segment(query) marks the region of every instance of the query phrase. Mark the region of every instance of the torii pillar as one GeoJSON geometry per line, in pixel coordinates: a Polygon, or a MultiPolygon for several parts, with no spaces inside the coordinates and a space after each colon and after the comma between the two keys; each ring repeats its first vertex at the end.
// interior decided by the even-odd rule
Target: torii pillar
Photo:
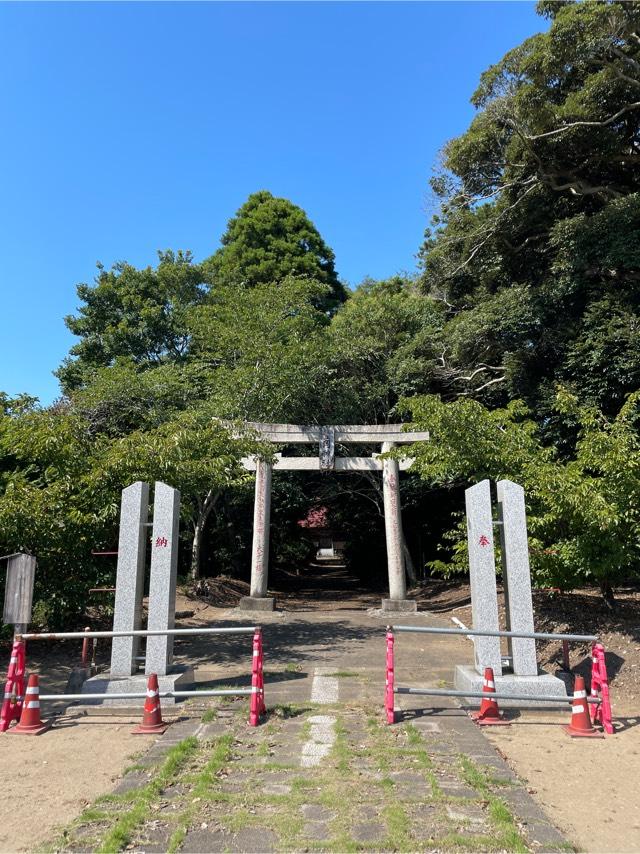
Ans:
{"type": "Polygon", "coordinates": [[[335,444],[376,444],[385,454],[398,444],[429,440],[428,432],[403,432],[403,425],[337,425],[324,427],[281,424],[265,424],[249,423],[249,427],[274,443],[288,445],[301,443],[319,445],[319,457],[287,457],[277,454],[273,465],[257,458],[247,458],[242,461],[245,468],[256,473],[250,596],[241,598],[239,608],[249,610],[273,611],[275,607],[275,598],[267,596],[268,582],[269,532],[272,470],[343,471],[378,471],[382,473],[389,586],[389,599],[382,599],[382,610],[394,612],[416,612],[416,602],[406,598],[404,544],[399,485],[399,472],[410,467],[412,460],[380,459],[376,453],[369,457],[335,457],[335,444]]]}

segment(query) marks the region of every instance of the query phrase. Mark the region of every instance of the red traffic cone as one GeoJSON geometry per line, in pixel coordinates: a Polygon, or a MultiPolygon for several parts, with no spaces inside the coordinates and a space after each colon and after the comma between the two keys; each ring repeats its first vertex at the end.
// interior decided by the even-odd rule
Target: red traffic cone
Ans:
{"type": "Polygon", "coordinates": [[[577,674],[575,678],[572,706],[572,715],[570,724],[562,727],[571,737],[581,737],[602,738],[605,736],[593,727],[589,713],[584,678],[577,674]]]}
{"type": "Polygon", "coordinates": [[[510,725],[510,721],[505,720],[499,712],[498,704],[496,700],[492,699],[490,695],[495,694],[495,686],[493,670],[491,667],[486,667],[484,674],[482,693],[490,696],[482,699],[480,710],[470,716],[478,725],[510,725]]]}
{"type": "Polygon", "coordinates": [[[9,733],[15,734],[38,735],[49,729],[52,723],[48,722],[43,722],[40,717],[39,684],[39,678],[37,674],[31,674],[29,678],[19,723],[14,727],[8,730],[9,733]]]}
{"type": "Polygon", "coordinates": [[[167,729],[168,725],[163,722],[161,714],[161,708],[159,696],[159,689],[157,675],[152,673],[148,679],[146,697],[144,705],[143,718],[142,724],[135,728],[132,732],[134,734],[161,734],[167,729]]]}

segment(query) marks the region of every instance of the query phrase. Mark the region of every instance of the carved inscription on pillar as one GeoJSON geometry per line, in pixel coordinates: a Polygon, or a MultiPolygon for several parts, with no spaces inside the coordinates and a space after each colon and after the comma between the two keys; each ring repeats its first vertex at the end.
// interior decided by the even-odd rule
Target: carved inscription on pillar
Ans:
{"type": "Polygon", "coordinates": [[[319,466],[321,472],[328,472],[334,470],[335,449],[335,430],[331,427],[322,427],[320,430],[319,453],[319,466]]]}

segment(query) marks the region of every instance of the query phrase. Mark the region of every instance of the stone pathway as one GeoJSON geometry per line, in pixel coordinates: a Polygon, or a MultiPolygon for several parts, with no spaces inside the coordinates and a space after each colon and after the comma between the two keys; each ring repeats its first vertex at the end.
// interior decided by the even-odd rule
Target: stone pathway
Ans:
{"type": "MultiPolygon", "coordinates": [[[[188,705],[190,716],[172,725],[122,780],[113,794],[94,803],[53,845],[58,850],[75,851],[112,850],[205,852],[332,851],[483,851],[572,850],[468,716],[452,704],[422,710],[415,696],[407,696],[400,723],[387,727],[382,710],[382,687],[384,680],[384,622],[367,614],[339,619],[282,620],[265,630],[267,707],[271,710],[265,723],[254,729],[247,726],[247,702],[241,699],[212,704],[201,701],[188,705]],[[332,642],[323,646],[323,630],[332,642]]],[[[398,679],[405,684],[441,684],[441,674],[452,669],[451,647],[431,645],[427,656],[419,636],[398,645],[398,679]]]]}

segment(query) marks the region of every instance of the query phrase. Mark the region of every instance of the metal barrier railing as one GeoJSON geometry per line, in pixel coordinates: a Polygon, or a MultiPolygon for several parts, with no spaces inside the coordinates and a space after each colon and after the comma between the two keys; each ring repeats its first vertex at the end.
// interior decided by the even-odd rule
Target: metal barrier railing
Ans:
{"type": "MultiPolygon", "coordinates": [[[[243,626],[239,627],[205,627],[156,630],[100,631],[29,633],[15,634],[0,717],[0,733],[7,730],[12,720],[19,719],[24,698],[25,642],[39,640],[83,639],[83,659],[86,659],[86,641],[92,638],[137,637],[162,636],[189,636],[223,634],[253,634],[252,665],[252,688],[241,688],[182,691],[166,691],[157,693],[159,697],[173,698],[229,696],[251,696],[250,725],[257,726],[261,715],[265,713],[264,688],[262,630],[260,626],[243,626]]],[[[51,701],[99,700],[103,701],[141,699],[147,697],[147,692],[57,694],[39,694],[39,701],[51,701]]]]}
{"type": "MultiPolygon", "coordinates": [[[[566,644],[571,641],[592,643],[592,679],[591,696],[587,698],[587,703],[598,706],[596,715],[608,734],[612,734],[614,730],[613,726],[604,648],[595,635],[582,635],[566,633],[536,632],[519,632],[507,630],[483,630],[397,625],[388,625],[386,629],[387,646],[385,708],[388,723],[395,723],[394,695],[399,694],[409,694],[442,697],[474,698],[485,699],[488,695],[483,692],[445,689],[401,687],[395,685],[394,642],[394,632],[400,633],[405,632],[440,635],[522,638],[541,640],[559,640],[566,644]]],[[[493,691],[490,695],[492,699],[509,701],[571,704],[572,697],[553,697],[542,695],[516,694],[501,694],[493,691]]]]}
{"type": "MultiPolygon", "coordinates": [[[[39,694],[39,701],[81,700],[114,700],[141,699],[147,696],[146,692],[124,693],[106,693],[58,694],[47,695],[39,694]]],[[[246,689],[223,689],[180,691],[170,691],[158,692],[157,696],[165,698],[211,697],[220,696],[249,696],[254,692],[252,688],[246,689]]]]}
{"type": "Polygon", "coordinates": [[[37,633],[21,633],[15,637],[25,641],[30,640],[47,640],[70,639],[99,638],[127,637],[131,636],[138,637],[175,635],[173,636],[188,635],[231,634],[254,633],[262,629],[258,626],[250,626],[248,627],[185,628],[158,630],[97,631],[67,632],[37,633]]]}
{"type": "Polygon", "coordinates": [[[449,628],[390,625],[386,630],[396,632],[412,632],[434,634],[460,635],[517,638],[563,640],[579,642],[598,642],[598,637],[594,635],[583,635],[560,633],[532,632],[532,633],[495,630],[453,629],[449,628]]]}

